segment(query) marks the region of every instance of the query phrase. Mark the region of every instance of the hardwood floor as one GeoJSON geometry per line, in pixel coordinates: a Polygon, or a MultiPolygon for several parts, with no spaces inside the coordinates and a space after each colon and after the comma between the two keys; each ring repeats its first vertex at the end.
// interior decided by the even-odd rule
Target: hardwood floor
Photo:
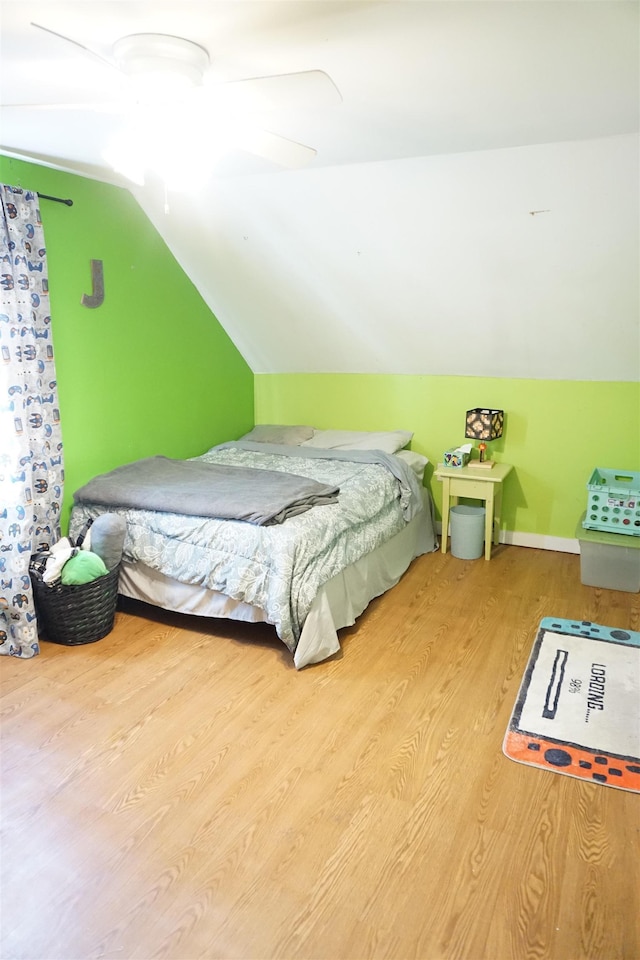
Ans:
{"type": "Polygon", "coordinates": [[[640,630],[640,596],[581,586],[578,556],[501,545],[490,559],[467,562],[437,553],[416,560],[397,588],[371,605],[355,627],[342,632],[343,656],[299,672],[269,628],[169,616],[129,602],[118,614],[114,631],[99,643],[73,648],[44,643],[40,657],[24,663],[0,657],[2,701],[2,959],[7,960],[262,958],[473,960],[615,960],[640,958],[640,796],[513,763],[501,753],[502,740],[539,622],[545,615],[588,620],[640,630]]]}

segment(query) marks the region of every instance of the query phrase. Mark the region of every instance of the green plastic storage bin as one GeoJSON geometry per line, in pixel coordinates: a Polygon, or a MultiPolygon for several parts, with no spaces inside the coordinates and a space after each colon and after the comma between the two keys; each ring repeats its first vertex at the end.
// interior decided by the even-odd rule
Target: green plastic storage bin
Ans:
{"type": "Polygon", "coordinates": [[[640,473],[628,471],[595,468],[587,485],[588,493],[588,502],[583,525],[584,529],[593,530],[640,537],[640,473]]]}

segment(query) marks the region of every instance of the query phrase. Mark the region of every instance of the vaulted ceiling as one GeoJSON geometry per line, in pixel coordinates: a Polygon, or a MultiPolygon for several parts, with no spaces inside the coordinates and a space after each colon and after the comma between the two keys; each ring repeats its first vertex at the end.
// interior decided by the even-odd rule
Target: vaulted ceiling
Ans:
{"type": "MultiPolygon", "coordinates": [[[[1,0],[0,151],[130,187],[255,370],[382,369],[387,349],[384,343],[361,364],[362,350],[371,346],[366,317],[376,317],[362,273],[368,238],[377,231],[407,233],[406,209],[398,225],[397,181],[425,179],[425,167],[416,178],[416,163],[450,156],[633,135],[639,130],[639,3],[614,0],[522,0],[518,2],[447,0],[346,0],[228,0],[224,2],[88,0],[40,2],[1,0]],[[184,145],[181,191],[165,185],[156,172],[148,169],[144,186],[132,186],[104,160],[108,143],[124,127],[131,98],[127,78],[109,65],[117,39],[141,32],[177,35],[206,48],[211,62],[197,108],[188,125],[175,103],[162,114],[162,132],[184,145]],[[214,153],[212,136],[217,130],[216,95],[244,88],[233,80],[323,70],[341,95],[325,97],[312,87],[314,74],[301,83],[280,81],[266,101],[232,101],[253,125],[315,149],[303,169],[293,171],[238,146],[214,153]],[[354,262],[342,274],[324,267],[323,250],[343,241],[347,231],[354,262]],[[326,221],[334,203],[343,209],[365,181],[370,192],[353,206],[353,216],[326,221]],[[308,350],[320,323],[333,346],[319,348],[317,363],[308,350]],[[204,178],[196,187],[194,163],[210,150],[204,178]]],[[[400,371],[411,367],[398,357],[391,366],[400,371]]],[[[426,195],[413,193],[418,208],[426,195]]]]}
{"type": "MultiPolygon", "coordinates": [[[[102,155],[107,138],[122,121],[122,113],[100,112],[98,106],[127,100],[127,78],[77,47],[31,26],[33,22],[70,38],[109,61],[115,41],[126,35],[147,32],[176,35],[197,42],[209,52],[212,64],[205,81],[209,90],[225,81],[310,70],[325,70],[342,94],[342,102],[318,107],[311,96],[309,108],[293,85],[278,92],[266,111],[253,114],[255,121],[318,150],[309,167],[386,160],[627,133],[638,128],[638,5],[632,2],[567,0],[507,2],[496,0],[382,0],[227,0],[223,2],[92,0],[35,3],[3,0],[0,4],[2,68],[0,98],[2,105],[2,148],[46,157],[79,170],[114,177],[102,155]],[[75,110],[7,108],[6,104],[78,104],[75,110]]],[[[250,167],[246,158],[237,171],[272,169],[262,162],[250,167]]],[[[235,172],[231,163],[225,163],[224,173],[235,172]]]]}

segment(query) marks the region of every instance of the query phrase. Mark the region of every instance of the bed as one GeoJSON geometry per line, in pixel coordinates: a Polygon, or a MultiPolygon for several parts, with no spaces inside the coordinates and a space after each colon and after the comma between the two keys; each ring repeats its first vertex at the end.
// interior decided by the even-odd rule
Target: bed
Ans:
{"type": "Polygon", "coordinates": [[[127,526],[119,588],[122,595],[180,613],[272,624],[298,669],[325,659],[340,651],[337,630],[353,624],[371,600],[393,587],[417,556],[437,549],[431,497],[420,481],[427,459],[406,449],[412,434],[405,431],[366,433],[315,430],[311,427],[260,425],[243,438],[218,445],[189,461],[154,462],[148,466],[170,474],[186,465],[190,472],[185,485],[180,481],[179,503],[165,497],[165,483],[147,483],[155,499],[139,493],[136,470],[147,461],[125,466],[95,478],[75,493],[69,532],[75,538],[88,521],[106,512],[123,515],[127,526]],[[230,476],[240,504],[228,512],[215,502],[208,517],[200,499],[190,500],[193,476],[230,476]],[[272,480],[286,485],[293,477],[305,493],[283,511],[273,504],[247,507],[242,493],[244,481],[263,490],[272,480]]]}

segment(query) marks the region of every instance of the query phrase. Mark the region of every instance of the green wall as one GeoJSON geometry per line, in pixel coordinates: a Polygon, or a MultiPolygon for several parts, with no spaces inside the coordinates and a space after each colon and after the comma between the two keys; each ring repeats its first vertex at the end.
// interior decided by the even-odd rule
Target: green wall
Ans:
{"type": "Polygon", "coordinates": [[[241,434],[253,426],[253,374],[156,231],[127,190],[0,155],[0,181],[46,194],[73,199],[73,207],[42,200],[41,209],[47,250],[53,335],[65,458],[65,495],[62,524],[65,529],[74,491],[95,474],[141,457],[157,454],[178,457],[197,455],[216,443],[241,434]],[[90,259],[103,260],[105,295],[103,306],[93,309],[81,306],[81,297],[92,293],[90,259]]]}
{"type": "Polygon", "coordinates": [[[577,522],[586,505],[586,482],[595,466],[640,472],[640,387],[639,383],[533,380],[363,374],[253,374],[141,209],[126,190],[44,167],[0,156],[0,181],[74,200],[73,207],[41,201],[48,256],[53,331],[65,453],[65,523],[75,489],[95,474],[134,459],[159,453],[177,457],[196,455],[216,443],[244,433],[255,422],[305,422],[320,428],[384,429],[403,428],[415,431],[412,447],[430,458],[426,481],[440,509],[442,490],[431,474],[445,449],[463,442],[464,411],[477,405],[506,409],[506,435],[492,446],[492,455],[516,467],[505,486],[503,525],[509,531],[573,539],[577,522]],[[81,306],[81,295],[91,293],[90,259],[103,260],[106,301],[96,310],[81,306]]]}
{"type": "Polygon", "coordinates": [[[560,381],[429,376],[344,374],[263,374],[255,377],[256,422],[306,423],[319,428],[378,429],[407,429],[415,431],[411,448],[429,457],[425,483],[432,491],[439,513],[441,504],[441,486],[433,477],[433,468],[446,448],[464,443],[465,410],[485,405],[506,410],[505,436],[491,445],[493,458],[512,463],[515,469],[505,483],[502,524],[506,530],[571,539],[587,502],[586,484],[595,466],[640,472],[640,384],[623,382],[560,381]]]}

